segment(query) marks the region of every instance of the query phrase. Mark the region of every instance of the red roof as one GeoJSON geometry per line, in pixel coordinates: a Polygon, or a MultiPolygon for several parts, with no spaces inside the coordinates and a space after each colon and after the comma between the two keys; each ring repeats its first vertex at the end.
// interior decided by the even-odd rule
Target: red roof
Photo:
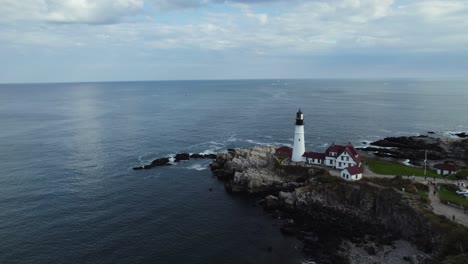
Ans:
{"type": "Polygon", "coordinates": [[[351,167],[346,168],[346,170],[351,174],[349,175],[354,175],[362,173],[362,171],[360,167],[356,165],[351,167]]]}
{"type": "Polygon", "coordinates": [[[457,167],[455,165],[451,164],[436,164],[434,167],[437,169],[451,171],[456,171],[457,169],[457,167]]]}
{"type": "Polygon", "coordinates": [[[325,159],[325,153],[309,152],[304,152],[304,154],[302,156],[307,158],[323,160],[325,159]]]}
{"type": "Polygon", "coordinates": [[[344,152],[346,151],[351,158],[357,163],[361,162],[361,158],[359,154],[352,144],[351,143],[347,143],[349,144],[345,146],[332,144],[325,152],[326,157],[327,156],[331,156],[329,152],[333,152],[337,153],[336,157],[340,155],[344,152]]]}
{"type": "Polygon", "coordinates": [[[352,144],[350,143],[348,143],[347,147],[346,145],[347,148],[353,156],[355,156],[359,155],[359,154],[352,144]]]}
{"type": "Polygon", "coordinates": [[[361,157],[357,154],[358,156],[356,157],[353,153],[353,149],[356,154],[356,151],[352,145],[350,146],[352,147],[346,147],[345,151],[347,152],[350,157],[351,155],[351,157],[355,162],[359,164],[361,160],[361,157]]]}
{"type": "Polygon", "coordinates": [[[279,157],[287,158],[291,158],[293,150],[291,147],[283,146],[278,148],[277,148],[275,152],[275,155],[279,157]]]}
{"type": "Polygon", "coordinates": [[[326,156],[330,156],[330,152],[334,152],[337,153],[337,156],[344,151],[345,147],[345,146],[338,145],[332,144],[331,146],[326,149],[325,154],[326,156]]]}

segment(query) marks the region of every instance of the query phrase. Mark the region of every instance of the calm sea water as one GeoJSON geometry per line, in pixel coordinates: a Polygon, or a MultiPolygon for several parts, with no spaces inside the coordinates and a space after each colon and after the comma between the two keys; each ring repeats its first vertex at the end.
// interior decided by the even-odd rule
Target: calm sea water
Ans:
{"type": "Polygon", "coordinates": [[[393,135],[411,135],[433,131],[443,134],[453,131],[468,131],[468,82],[452,81],[381,80],[377,81],[338,80],[260,80],[256,81],[196,81],[0,85],[0,263],[300,263],[304,261],[298,241],[282,237],[277,222],[246,198],[225,193],[223,185],[210,175],[207,160],[183,162],[174,166],[134,172],[131,167],[143,164],[155,158],[182,152],[214,152],[228,148],[258,145],[289,145],[293,138],[295,113],[300,107],[305,115],[306,145],[307,149],[321,151],[331,142],[361,144],[366,141],[393,135]],[[274,252],[266,251],[270,245],[274,252]]]}

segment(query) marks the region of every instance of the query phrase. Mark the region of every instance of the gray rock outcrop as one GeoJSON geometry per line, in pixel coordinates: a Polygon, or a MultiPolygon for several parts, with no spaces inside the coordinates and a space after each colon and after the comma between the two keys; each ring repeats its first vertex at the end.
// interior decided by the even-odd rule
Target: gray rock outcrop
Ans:
{"type": "Polygon", "coordinates": [[[285,190],[290,190],[306,184],[307,179],[316,175],[325,173],[325,170],[299,166],[284,166],[282,169],[295,172],[296,176],[291,176],[291,173],[286,173],[280,169],[279,162],[275,157],[275,147],[261,147],[257,146],[246,149],[231,149],[226,152],[219,153],[211,165],[212,172],[220,179],[226,181],[225,185],[227,190],[234,192],[257,193],[285,190]]]}

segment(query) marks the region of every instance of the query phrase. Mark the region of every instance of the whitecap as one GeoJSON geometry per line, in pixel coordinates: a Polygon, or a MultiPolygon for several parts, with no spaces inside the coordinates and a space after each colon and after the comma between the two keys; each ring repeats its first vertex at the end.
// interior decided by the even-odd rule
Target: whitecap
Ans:
{"type": "Polygon", "coordinates": [[[187,168],[187,169],[200,171],[208,169],[208,167],[204,165],[200,164],[194,164],[188,167],[187,168]]]}
{"type": "Polygon", "coordinates": [[[459,139],[461,138],[455,135],[456,134],[465,132],[467,131],[446,131],[442,133],[445,137],[448,137],[454,139],[459,139]]]}
{"type": "Polygon", "coordinates": [[[236,142],[237,140],[238,139],[234,136],[236,135],[232,135],[228,137],[230,138],[227,139],[227,142],[236,142]]]}

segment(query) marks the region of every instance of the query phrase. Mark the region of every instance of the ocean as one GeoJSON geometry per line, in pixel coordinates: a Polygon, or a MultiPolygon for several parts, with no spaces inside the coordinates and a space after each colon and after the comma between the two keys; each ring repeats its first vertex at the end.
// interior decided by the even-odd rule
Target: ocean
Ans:
{"type": "Polygon", "coordinates": [[[309,259],[302,255],[300,241],[280,235],[278,222],[256,205],[254,198],[226,193],[223,184],[210,174],[209,160],[193,160],[145,171],[133,171],[132,167],[143,165],[156,158],[169,156],[179,152],[200,153],[214,153],[228,148],[261,145],[292,145],[295,115],[299,108],[303,111],[305,120],[305,138],[307,150],[322,151],[331,143],[344,144],[350,142],[357,146],[388,136],[418,135],[433,131],[439,135],[450,136],[450,132],[468,131],[468,81],[393,80],[236,80],[232,81],[173,81],[39,84],[0,84],[0,263],[304,263],[309,259]]]}

